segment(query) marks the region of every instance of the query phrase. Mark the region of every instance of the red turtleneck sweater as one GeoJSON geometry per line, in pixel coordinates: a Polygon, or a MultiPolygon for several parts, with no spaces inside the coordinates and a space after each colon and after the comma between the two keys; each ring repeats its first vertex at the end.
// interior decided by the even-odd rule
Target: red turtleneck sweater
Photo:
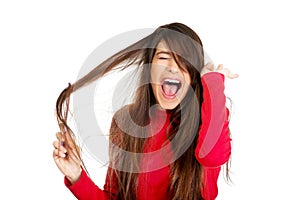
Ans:
{"type": "MultiPolygon", "coordinates": [[[[202,78],[203,90],[203,95],[204,99],[201,110],[201,114],[202,124],[198,136],[198,141],[195,153],[195,157],[202,166],[204,171],[203,180],[203,188],[201,188],[201,194],[205,200],[212,200],[216,198],[218,193],[217,182],[221,165],[227,162],[230,156],[231,148],[228,124],[228,111],[225,106],[226,99],[224,93],[224,76],[216,72],[206,73],[202,78]]],[[[138,177],[137,196],[136,200],[146,200],[150,199],[161,200],[171,199],[167,193],[170,182],[170,173],[168,165],[152,171],[140,173],[138,177]]],[[[103,190],[96,186],[83,170],[80,179],[72,185],[65,177],[65,184],[75,196],[80,200],[97,200],[115,199],[116,195],[118,191],[116,179],[112,179],[107,178],[103,190]],[[108,181],[113,180],[113,183],[108,181]]],[[[165,112],[157,110],[151,118],[152,127],[150,133],[152,130],[151,136],[147,139],[146,144],[145,153],[157,151],[164,145],[167,140],[166,134],[166,129],[168,125],[165,112]]],[[[142,167],[151,167],[151,162],[145,162],[144,158],[142,161],[142,167]]],[[[155,157],[155,163],[160,163],[159,159],[164,159],[161,157],[155,157]]]]}

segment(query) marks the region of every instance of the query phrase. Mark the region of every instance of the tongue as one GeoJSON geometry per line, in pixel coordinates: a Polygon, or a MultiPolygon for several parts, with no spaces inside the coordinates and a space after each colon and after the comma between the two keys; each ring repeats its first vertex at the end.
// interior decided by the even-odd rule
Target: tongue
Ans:
{"type": "Polygon", "coordinates": [[[163,84],[163,89],[164,93],[168,96],[174,96],[176,93],[178,88],[177,85],[175,85],[163,84]]]}

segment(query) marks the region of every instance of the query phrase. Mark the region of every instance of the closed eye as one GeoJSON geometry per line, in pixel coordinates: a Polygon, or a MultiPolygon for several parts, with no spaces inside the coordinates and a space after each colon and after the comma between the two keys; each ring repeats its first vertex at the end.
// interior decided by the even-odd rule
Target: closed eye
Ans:
{"type": "Polygon", "coordinates": [[[164,60],[171,59],[168,57],[160,57],[157,59],[164,60]]]}
{"type": "Polygon", "coordinates": [[[171,59],[171,56],[169,52],[162,51],[160,52],[159,52],[155,55],[157,55],[158,59],[163,60],[171,59]]]}

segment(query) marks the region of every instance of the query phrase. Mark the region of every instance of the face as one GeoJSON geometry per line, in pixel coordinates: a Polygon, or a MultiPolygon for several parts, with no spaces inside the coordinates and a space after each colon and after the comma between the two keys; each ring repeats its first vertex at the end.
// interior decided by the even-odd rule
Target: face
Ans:
{"type": "Polygon", "coordinates": [[[162,109],[166,109],[170,110],[176,108],[185,96],[187,92],[191,82],[190,76],[188,72],[180,69],[172,55],[167,47],[164,42],[160,42],[157,47],[155,54],[152,61],[151,72],[151,85],[157,102],[162,109]]]}

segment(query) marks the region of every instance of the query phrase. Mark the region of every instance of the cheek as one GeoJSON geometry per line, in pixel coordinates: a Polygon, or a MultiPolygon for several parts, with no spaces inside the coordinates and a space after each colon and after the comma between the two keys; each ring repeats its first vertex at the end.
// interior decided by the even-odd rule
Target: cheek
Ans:
{"type": "Polygon", "coordinates": [[[159,76],[161,72],[158,66],[152,66],[151,69],[150,77],[151,83],[159,83],[159,76]]]}
{"type": "Polygon", "coordinates": [[[186,85],[190,86],[191,84],[191,78],[189,74],[188,73],[184,73],[184,80],[185,78],[186,85]]]}
{"type": "Polygon", "coordinates": [[[150,79],[151,83],[152,83],[155,76],[154,77],[154,73],[155,75],[153,67],[151,67],[150,74],[150,79]]]}
{"type": "Polygon", "coordinates": [[[157,77],[156,73],[157,75],[156,68],[152,66],[151,65],[150,76],[150,82],[152,89],[154,93],[155,94],[156,94],[156,90],[157,84],[154,83],[158,83],[157,82],[156,78],[157,80],[156,76],[157,77]]]}

